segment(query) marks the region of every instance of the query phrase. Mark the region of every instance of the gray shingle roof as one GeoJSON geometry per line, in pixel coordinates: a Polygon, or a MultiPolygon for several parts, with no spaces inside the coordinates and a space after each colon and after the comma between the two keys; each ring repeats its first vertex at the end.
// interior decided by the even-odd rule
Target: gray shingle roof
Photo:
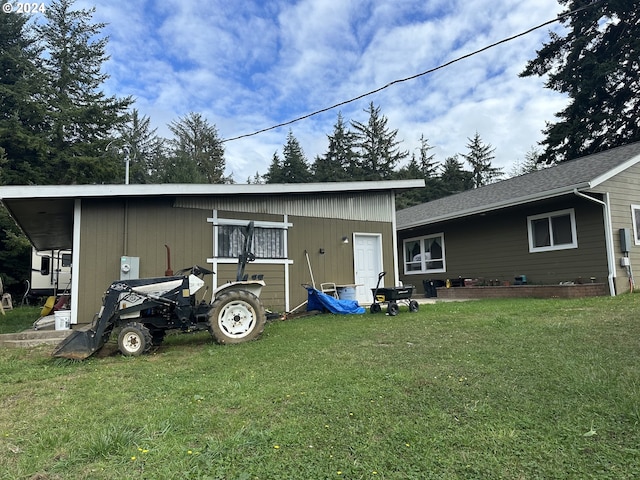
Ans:
{"type": "Polygon", "coordinates": [[[575,189],[582,190],[593,187],[640,161],[640,141],[631,144],[573,160],[560,163],[559,165],[505,180],[398,211],[396,215],[397,229],[399,230],[480,213],[570,193],[575,189]]]}

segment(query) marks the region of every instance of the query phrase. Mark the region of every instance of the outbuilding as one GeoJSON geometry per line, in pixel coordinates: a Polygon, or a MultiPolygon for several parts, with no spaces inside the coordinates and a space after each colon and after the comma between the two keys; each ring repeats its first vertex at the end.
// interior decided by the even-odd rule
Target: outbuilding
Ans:
{"type": "Polygon", "coordinates": [[[387,271],[387,284],[398,282],[397,248],[395,230],[395,192],[424,186],[424,180],[399,180],[395,181],[249,185],[243,184],[217,185],[186,184],[126,185],[0,186],[0,200],[37,250],[71,249],[72,253],[71,323],[89,323],[100,307],[102,294],[112,281],[122,278],[163,276],[166,270],[201,265],[216,272],[208,278],[210,292],[219,285],[236,279],[238,257],[245,228],[251,221],[254,225],[253,252],[256,258],[246,268],[247,275],[262,278],[266,284],[261,299],[267,308],[280,312],[290,311],[304,302],[308,293],[303,284],[334,284],[364,304],[371,302],[371,288],[375,286],[380,271],[387,271]]]}

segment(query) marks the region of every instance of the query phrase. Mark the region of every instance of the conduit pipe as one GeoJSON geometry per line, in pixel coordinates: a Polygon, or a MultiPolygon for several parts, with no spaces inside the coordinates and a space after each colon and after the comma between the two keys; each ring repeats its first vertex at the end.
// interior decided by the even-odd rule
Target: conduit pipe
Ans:
{"type": "Polygon", "coordinates": [[[608,281],[611,297],[616,295],[614,282],[615,274],[615,259],[613,249],[613,231],[611,223],[611,218],[609,196],[609,192],[605,193],[605,201],[603,201],[580,192],[577,188],[573,190],[575,195],[599,204],[603,207],[603,211],[605,228],[605,242],[607,254],[608,274],[608,281]]]}

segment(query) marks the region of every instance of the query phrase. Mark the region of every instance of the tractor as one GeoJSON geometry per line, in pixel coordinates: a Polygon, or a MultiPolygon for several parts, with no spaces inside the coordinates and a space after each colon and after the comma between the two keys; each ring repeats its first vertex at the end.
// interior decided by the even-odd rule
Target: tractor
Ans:
{"type": "Polygon", "coordinates": [[[266,321],[265,310],[259,297],[265,282],[261,280],[248,280],[244,272],[246,264],[255,259],[251,251],[253,236],[253,221],[245,229],[244,249],[239,258],[236,281],[224,284],[213,291],[210,302],[196,299],[196,294],[205,284],[203,278],[214,273],[206,268],[195,266],[178,271],[175,275],[153,278],[123,280],[113,281],[104,294],[102,306],[89,328],[75,331],[58,345],[52,353],[54,357],[82,360],[94,354],[108,342],[113,332],[117,332],[118,349],[124,356],[137,356],[149,351],[152,346],[161,344],[167,332],[172,331],[190,332],[207,329],[219,344],[235,344],[259,338],[264,329],[266,321]]]}

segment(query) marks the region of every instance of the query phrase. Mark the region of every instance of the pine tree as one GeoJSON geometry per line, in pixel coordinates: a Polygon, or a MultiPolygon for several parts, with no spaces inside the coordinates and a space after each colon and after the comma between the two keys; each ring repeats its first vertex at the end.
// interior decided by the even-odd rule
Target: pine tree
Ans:
{"type": "Polygon", "coordinates": [[[428,140],[424,137],[423,133],[420,138],[419,155],[419,162],[418,166],[422,175],[425,179],[434,178],[437,174],[438,165],[435,161],[435,155],[428,152],[435,147],[429,145],[428,140]]]}
{"type": "Polygon", "coordinates": [[[501,168],[493,167],[490,162],[495,158],[493,154],[495,150],[490,144],[485,145],[482,141],[477,131],[472,140],[468,138],[469,142],[466,146],[469,150],[467,154],[460,154],[472,167],[473,183],[476,188],[493,182],[503,174],[501,168]]]}
{"type": "Polygon", "coordinates": [[[224,175],[225,165],[224,148],[215,126],[210,124],[200,114],[192,112],[186,116],[169,124],[169,128],[175,137],[169,142],[172,147],[172,151],[170,155],[176,159],[175,166],[183,166],[190,162],[194,163],[195,169],[199,174],[198,178],[202,179],[207,183],[225,183],[229,180],[224,175]]]}
{"type": "Polygon", "coordinates": [[[298,141],[290,130],[287,136],[287,140],[283,148],[283,158],[281,166],[282,170],[282,175],[284,183],[305,183],[311,181],[311,174],[309,168],[308,162],[298,141]]]}
{"type": "Polygon", "coordinates": [[[352,179],[352,172],[356,171],[357,167],[357,155],[354,150],[355,141],[354,134],[350,132],[345,124],[341,113],[339,113],[332,135],[328,135],[329,143],[327,151],[324,155],[317,157],[312,167],[314,181],[320,182],[339,181],[347,181],[352,179]]]}
{"type": "Polygon", "coordinates": [[[43,171],[49,147],[47,136],[46,108],[43,102],[43,94],[44,78],[41,71],[39,57],[41,50],[37,45],[36,39],[30,32],[27,25],[27,17],[19,14],[1,14],[0,19],[0,147],[6,155],[5,162],[0,173],[0,184],[47,183],[47,176],[43,171]]]}
{"type": "Polygon", "coordinates": [[[48,163],[47,175],[52,183],[71,183],[120,182],[118,175],[122,167],[104,153],[111,132],[126,120],[126,110],[132,102],[131,98],[118,99],[114,96],[108,98],[100,88],[108,76],[100,71],[108,57],[105,52],[108,38],[100,35],[105,25],[101,23],[91,23],[95,8],[88,10],[72,10],[73,0],[54,0],[47,8],[45,15],[46,22],[36,27],[47,53],[43,58],[43,70],[47,79],[44,101],[47,105],[51,128],[50,141],[51,153],[48,163]]]}
{"type": "Polygon", "coordinates": [[[387,125],[388,119],[380,113],[380,107],[375,107],[372,101],[365,112],[369,114],[368,124],[352,121],[360,162],[358,174],[354,174],[354,180],[376,180],[393,178],[396,168],[400,161],[408,157],[408,152],[399,150],[398,146],[400,142],[396,140],[398,130],[389,130],[387,125]]]}
{"type": "Polygon", "coordinates": [[[525,158],[523,162],[516,162],[511,171],[509,176],[513,177],[523,175],[529,173],[545,168],[543,163],[540,160],[541,152],[535,147],[531,147],[531,149],[525,154],[525,158]]]}
{"type": "MultiPolygon", "coordinates": [[[[640,111],[638,107],[640,100],[640,1],[636,0],[594,2],[585,9],[566,17],[562,21],[567,28],[565,36],[551,32],[549,41],[537,53],[537,57],[528,63],[521,76],[548,76],[545,87],[569,95],[569,105],[555,115],[558,120],[554,123],[549,122],[543,132],[547,136],[540,144],[545,148],[540,159],[548,163],[571,159],[640,140],[640,111]]],[[[585,0],[558,0],[569,11],[586,5],[585,0]]]]}
{"type": "Polygon", "coordinates": [[[109,150],[117,154],[123,165],[127,156],[130,163],[130,178],[129,183],[135,184],[154,183],[159,176],[162,166],[161,160],[166,156],[165,151],[164,140],[157,135],[157,129],[150,126],[150,118],[146,116],[140,116],[138,110],[134,108],[131,113],[129,121],[118,129],[120,136],[113,141],[113,148],[109,150]]]}
{"type": "Polygon", "coordinates": [[[278,155],[277,151],[274,152],[270,166],[267,172],[264,176],[265,183],[271,184],[278,183],[284,183],[285,179],[283,173],[282,161],[278,155]]]}
{"type": "Polygon", "coordinates": [[[440,179],[442,190],[442,196],[447,196],[474,188],[473,173],[463,169],[463,164],[458,160],[458,156],[456,155],[447,158],[441,166],[442,170],[440,175],[440,179]]]}

